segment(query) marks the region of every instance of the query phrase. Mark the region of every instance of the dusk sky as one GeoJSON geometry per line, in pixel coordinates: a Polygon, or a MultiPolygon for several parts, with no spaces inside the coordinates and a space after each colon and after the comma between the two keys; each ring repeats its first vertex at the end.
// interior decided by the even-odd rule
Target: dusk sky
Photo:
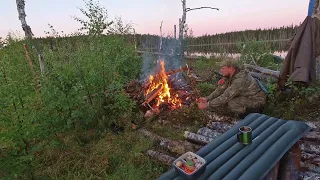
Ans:
{"type": "MultiPolygon", "coordinates": [[[[187,13],[187,23],[193,31],[195,36],[240,30],[262,28],[277,27],[301,23],[307,15],[309,0],[243,0],[239,1],[235,0],[222,0],[218,1],[208,0],[187,0],[187,7],[192,8],[204,6],[208,6],[220,8],[220,11],[206,9],[191,11],[187,13]]],[[[163,21],[163,32],[167,35],[173,33],[173,27],[175,23],[178,27],[178,20],[182,13],[181,0],[100,0],[100,4],[107,8],[110,20],[111,20],[117,15],[121,16],[124,21],[133,23],[137,33],[142,33],[159,34],[159,29],[161,21],[163,21]]],[[[81,0],[26,0],[26,21],[30,25],[35,36],[45,36],[44,32],[49,30],[48,22],[58,31],[63,31],[67,33],[75,32],[81,25],[70,17],[75,16],[83,17],[77,7],[84,7],[84,2],[81,0]]],[[[21,36],[24,36],[18,16],[15,0],[1,0],[0,13],[0,37],[5,37],[10,30],[15,33],[19,31],[21,36]]]]}

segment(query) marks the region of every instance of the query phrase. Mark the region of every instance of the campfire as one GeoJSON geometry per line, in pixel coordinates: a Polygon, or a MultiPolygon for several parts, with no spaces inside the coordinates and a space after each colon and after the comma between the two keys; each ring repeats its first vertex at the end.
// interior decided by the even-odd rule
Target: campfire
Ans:
{"type": "Polygon", "coordinates": [[[168,76],[165,70],[165,64],[163,60],[161,60],[160,63],[160,67],[159,72],[155,75],[151,75],[149,76],[149,80],[147,83],[147,89],[144,94],[145,96],[145,100],[144,104],[148,104],[149,107],[150,105],[150,101],[155,100],[154,105],[151,109],[157,109],[159,108],[161,104],[165,104],[169,106],[171,109],[175,109],[179,107],[181,107],[181,103],[182,101],[177,92],[174,92],[172,88],[169,86],[168,81],[168,76]]]}
{"type": "Polygon", "coordinates": [[[160,60],[157,65],[158,65],[156,69],[153,74],[151,74],[148,78],[143,81],[141,90],[143,94],[143,100],[142,105],[149,109],[145,115],[146,117],[158,114],[163,111],[169,111],[177,109],[185,105],[190,105],[193,100],[192,95],[192,89],[190,85],[190,81],[188,82],[185,76],[179,76],[179,72],[187,71],[187,76],[190,80],[190,78],[195,77],[192,72],[192,69],[188,65],[175,69],[166,72],[165,65],[165,60],[160,60]]]}

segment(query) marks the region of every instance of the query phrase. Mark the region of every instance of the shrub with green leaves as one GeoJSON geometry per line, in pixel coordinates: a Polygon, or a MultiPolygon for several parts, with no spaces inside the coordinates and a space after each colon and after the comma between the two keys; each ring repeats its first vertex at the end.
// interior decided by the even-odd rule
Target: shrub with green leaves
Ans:
{"type": "Polygon", "coordinates": [[[248,41],[244,43],[238,43],[237,45],[240,50],[241,55],[239,60],[243,65],[243,63],[256,65],[267,68],[275,70],[279,70],[280,66],[279,64],[275,63],[275,61],[272,55],[271,45],[270,47],[267,43],[260,41],[248,41]]]}

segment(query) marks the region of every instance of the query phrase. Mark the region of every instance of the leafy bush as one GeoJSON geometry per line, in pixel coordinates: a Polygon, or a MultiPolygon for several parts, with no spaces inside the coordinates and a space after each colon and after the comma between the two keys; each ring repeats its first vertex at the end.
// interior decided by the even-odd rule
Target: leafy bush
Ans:
{"type": "Polygon", "coordinates": [[[267,44],[263,42],[259,41],[247,41],[246,43],[242,44],[243,43],[238,43],[237,45],[241,51],[240,50],[241,55],[240,59],[240,63],[252,64],[271,69],[277,70],[280,68],[279,64],[276,64],[274,59],[272,55],[271,47],[267,44]]]}
{"type": "MultiPolygon", "coordinates": [[[[68,130],[75,130],[97,126],[97,120],[103,130],[107,125],[121,117],[130,115],[134,103],[127,97],[122,88],[125,83],[136,78],[139,73],[141,65],[141,59],[136,55],[133,47],[126,44],[124,40],[118,37],[108,36],[103,36],[99,38],[94,38],[87,36],[83,36],[82,38],[78,38],[75,44],[70,44],[67,40],[63,40],[56,42],[54,52],[47,46],[43,46],[43,55],[45,63],[45,72],[41,74],[39,68],[39,63],[37,60],[37,55],[31,51],[31,48],[28,49],[37,76],[34,75],[26,59],[22,43],[26,43],[30,48],[34,42],[30,41],[28,42],[24,41],[12,43],[6,48],[0,51],[1,60],[0,64],[0,108],[1,113],[0,115],[1,139],[0,144],[10,153],[6,158],[11,157],[11,164],[7,163],[6,169],[14,169],[22,161],[30,165],[19,168],[21,170],[31,168],[32,156],[32,152],[39,148],[44,148],[37,143],[43,139],[58,141],[56,133],[68,130]],[[40,83],[39,93],[36,89],[35,81],[36,77],[40,83]],[[106,117],[102,123],[102,116],[106,117]]],[[[12,177],[20,173],[17,171],[13,171],[12,177]]]]}

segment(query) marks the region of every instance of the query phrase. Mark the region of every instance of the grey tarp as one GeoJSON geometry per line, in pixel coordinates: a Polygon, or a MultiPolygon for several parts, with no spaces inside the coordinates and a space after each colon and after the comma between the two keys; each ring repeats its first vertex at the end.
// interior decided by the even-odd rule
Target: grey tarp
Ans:
{"type": "MultiPolygon", "coordinates": [[[[290,121],[278,119],[264,115],[265,114],[252,113],[233,127],[223,134],[217,139],[209,143],[198,151],[195,153],[204,158],[207,162],[206,170],[197,180],[201,180],[207,179],[212,180],[218,180],[222,179],[229,180],[257,180],[262,179],[294,144],[302,137],[304,133],[310,130],[309,126],[302,122],[290,120],[290,121]],[[253,143],[247,146],[238,143],[236,135],[240,126],[248,126],[252,128],[253,143]]],[[[176,171],[173,168],[160,177],[159,180],[182,180],[185,179],[178,175],[176,171]]]]}
{"type": "Polygon", "coordinates": [[[294,37],[283,65],[280,75],[278,83],[280,87],[284,87],[285,84],[288,78],[295,82],[303,82],[309,84],[315,81],[316,77],[316,68],[315,70],[316,62],[316,57],[320,55],[320,21],[317,17],[311,18],[313,17],[308,16],[301,25],[298,30],[294,37]]]}

